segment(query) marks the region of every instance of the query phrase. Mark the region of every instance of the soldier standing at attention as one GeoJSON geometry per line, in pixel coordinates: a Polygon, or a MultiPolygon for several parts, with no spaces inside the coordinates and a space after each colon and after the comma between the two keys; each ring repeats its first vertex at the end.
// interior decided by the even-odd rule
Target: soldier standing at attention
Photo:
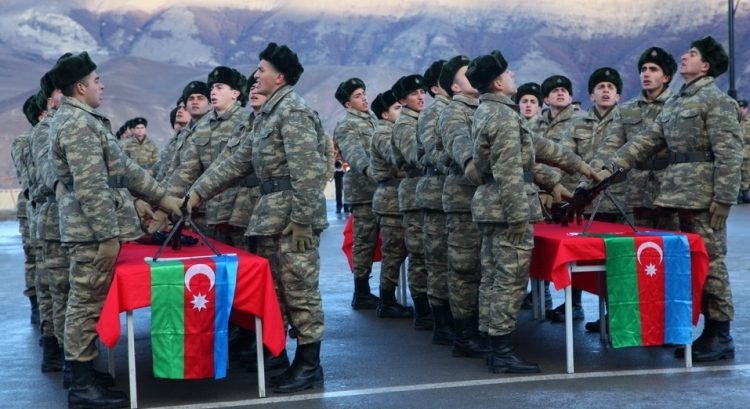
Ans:
{"type": "Polygon", "coordinates": [[[379,299],[371,293],[369,281],[379,233],[378,222],[372,210],[373,195],[377,187],[370,168],[370,148],[372,135],[375,128],[376,118],[370,113],[365,84],[360,78],[351,78],[340,83],[335,93],[335,97],[346,110],[346,115],[337,125],[334,131],[334,135],[342,160],[349,163],[350,169],[344,176],[344,202],[348,204],[353,217],[353,245],[352,254],[354,282],[354,291],[351,305],[353,309],[376,309],[379,299]]]}
{"type": "Polygon", "coordinates": [[[50,147],[49,158],[58,177],[55,189],[59,207],[61,242],[70,249],[70,289],[65,319],[64,342],[66,364],[71,368],[72,384],[68,394],[68,407],[119,407],[128,405],[127,394],[106,389],[94,381],[94,370],[92,362],[98,355],[96,325],[103,303],[113,277],[113,270],[120,247],[120,240],[134,240],[142,234],[129,190],[154,201],[167,210],[179,213],[180,200],[165,196],[165,190],[142,168],[123,154],[111,132],[110,122],[95,109],[100,105],[104,86],[96,72],[96,64],[84,52],[61,59],[49,73],[55,88],[61,89],[64,96],[50,126],[50,147]]]}
{"type": "MultiPolygon", "coordinates": [[[[693,360],[700,362],[734,358],[734,344],[730,332],[730,322],[735,316],[728,271],[724,260],[727,249],[726,221],[731,207],[736,201],[740,185],[740,171],[744,154],[738,105],[715,85],[715,78],[727,71],[729,59],[723,47],[713,37],[709,36],[692,42],[688,51],[682,55],[679,71],[685,82],[682,88],[664,104],[661,112],[650,129],[624,145],[606,162],[607,168],[613,165],[627,170],[637,163],[641,163],[664,147],[669,150],[669,164],[664,172],[660,191],[653,204],[677,215],[681,231],[699,234],[705,243],[709,258],[709,272],[703,289],[701,311],[705,319],[703,332],[692,344],[693,360]]],[[[684,356],[684,348],[678,348],[675,352],[678,357],[684,356]]],[[[599,172],[602,177],[612,173],[605,169],[599,172]]]]}
{"type": "Polygon", "coordinates": [[[158,160],[158,156],[159,150],[155,143],[147,136],[147,131],[148,121],[142,117],[137,117],[130,120],[133,132],[132,136],[123,142],[122,147],[125,154],[145,169],[150,169],[158,160]]]}
{"type": "Polygon", "coordinates": [[[247,234],[255,237],[258,254],[269,260],[283,314],[298,344],[293,362],[285,372],[271,379],[271,385],[276,392],[287,393],[307,389],[323,383],[324,376],[320,361],[320,350],[324,329],[323,312],[319,286],[320,257],[319,253],[320,233],[328,226],[323,189],[326,167],[326,136],[316,113],[293,89],[303,72],[303,68],[294,52],[286,46],[270,43],[259,55],[260,62],[254,75],[257,80],[257,92],[268,98],[254,121],[252,135],[229,157],[214,164],[198,179],[190,190],[189,210],[202,200],[210,197],[254,170],[260,179],[261,195],[250,220],[247,234]]]}
{"type": "MultiPolygon", "coordinates": [[[[483,182],[477,189],[472,200],[472,215],[482,235],[481,253],[482,276],[480,292],[488,296],[479,300],[489,303],[479,307],[488,312],[491,349],[486,361],[490,373],[532,373],[541,371],[537,364],[525,361],[514,353],[511,340],[529,276],[529,265],[533,243],[533,223],[542,219],[541,208],[536,187],[532,183],[535,178],[536,159],[572,172],[580,172],[590,176],[595,174],[589,166],[573,153],[532,132],[518,112],[511,98],[516,91],[513,72],[507,69],[507,62],[499,51],[495,50],[491,54],[478,57],[470,63],[466,75],[473,87],[481,93],[481,102],[474,114],[472,133],[474,141],[473,160],[483,182]]],[[[537,172],[536,179],[551,191],[560,190],[541,174],[537,172]]]]}

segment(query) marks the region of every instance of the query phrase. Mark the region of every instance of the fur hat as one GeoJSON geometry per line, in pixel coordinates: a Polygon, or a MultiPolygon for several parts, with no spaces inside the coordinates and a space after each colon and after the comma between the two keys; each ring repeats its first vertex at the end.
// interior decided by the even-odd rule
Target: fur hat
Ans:
{"type": "Polygon", "coordinates": [[[96,70],[97,66],[91,59],[85,50],[79,54],[66,56],[61,57],[51,71],[49,72],[51,81],[57,89],[64,89],[89,75],[92,71],[96,70]]]}
{"type": "Polygon", "coordinates": [[[748,101],[743,99],[739,100],[737,100],[738,106],[741,108],[747,108],[748,106],[748,101]]]}
{"type": "Polygon", "coordinates": [[[691,48],[694,47],[701,53],[702,60],[710,64],[708,75],[713,77],[717,77],[726,72],[728,68],[729,58],[722,45],[715,40],[712,36],[707,36],[707,37],[691,42],[691,48]]]}
{"type": "Polygon", "coordinates": [[[609,67],[603,67],[596,70],[590,75],[588,83],[588,88],[589,94],[592,94],[594,89],[599,83],[604,82],[608,82],[612,83],[615,87],[619,95],[622,90],[622,81],[618,71],[613,68],[609,67]]]}
{"type": "Polygon", "coordinates": [[[381,117],[382,113],[386,112],[394,103],[398,102],[395,96],[391,90],[387,90],[382,93],[378,94],[373,101],[371,105],[371,108],[377,119],[382,119],[381,117]]]}
{"type": "Polygon", "coordinates": [[[555,89],[561,87],[567,90],[570,95],[573,96],[573,90],[572,83],[569,78],[562,75],[552,75],[544,80],[541,85],[541,93],[543,98],[548,97],[551,92],[555,89]]]}
{"type": "Polygon", "coordinates": [[[426,85],[424,79],[421,75],[415,74],[403,76],[395,83],[391,89],[395,97],[399,100],[403,99],[412,92],[416,90],[421,89],[426,91],[426,85]]]}
{"type": "Polygon", "coordinates": [[[143,125],[146,127],[148,126],[148,122],[145,118],[141,117],[137,117],[130,120],[131,128],[133,128],[138,125],[143,125]]]}
{"type": "Polygon", "coordinates": [[[361,79],[354,77],[340,83],[335,92],[335,97],[343,106],[348,101],[351,96],[357,89],[361,89],[366,90],[366,85],[361,79]]]}
{"type": "Polygon", "coordinates": [[[215,83],[225,84],[234,90],[241,91],[243,85],[242,76],[237,70],[224,66],[217,66],[208,74],[207,81],[207,86],[209,91],[215,83]]]}
{"type": "Polygon", "coordinates": [[[541,106],[543,103],[541,88],[539,84],[532,82],[523,84],[518,87],[514,100],[517,105],[521,98],[525,95],[531,95],[537,98],[538,104],[541,106]]]}
{"type": "Polygon", "coordinates": [[[490,54],[484,55],[477,57],[469,63],[466,74],[467,78],[473,87],[481,91],[486,88],[488,84],[506,71],[508,64],[501,52],[497,50],[493,50],[490,54]]]}
{"type": "Polygon", "coordinates": [[[206,83],[201,81],[192,81],[184,87],[182,94],[181,101],[186,104],[191,94],[199,94],[203,95],[208,99],[210,99],[210,89],[206,83]]]}
{"type": "Polygon", "coordinates": [[[259,60],[265,60],[275,67],[277,71],[283,74],[288,84],[293,86],[297,83],[304,70],[299,61],[297,54],[291,50],[288,46],[284,45],[280,46],[271,41],[264,50],[259,53],[259,60]]]}
{"type": "Polygon", "coordinates": [[[673,56],[662,48],[656,47],[650,47],[643,52],[639,58],[638,63],[638,70],[640,71],[642,67],[645,63],[653,63],[660,67],[664,74],[670,76],[670,81],[677,69],[677,64],[673,56]]]}
{"type": "Polygon", "coordinates": [[[459,55],[452,58],[445,63],[440,73],[439,82],[440,86],[452,97],[454,93],[451,89],[455,76],[459,69],[465,66],[468,66],[471,60],[466,55],[459,55]]]}
{"type": "Polygon", "coordinates": [[[178,110],[177,106],[170,111],[169,117],[170,123],[172,128],[174,128],[176,121],[176,115],[178,110]]]}
{"type": "Polygon", "coordinates": [[[33,127],[39,122],[38,118],[42,111],[40,108],[38,101],[38,94],[34,94],[26,99],[23,105],[22,109],[24,114],[26,118],[33,127]]]}
{"type": "Polygon", "coordinates": [[[446,61],[441,59],[440,60],[434,61],[427,69],[424,73],[423,76],[425,83],[426,89],[433,98],[436,95],[431,91],[431,87],[435,86],[439,84],[439,79],[441,71],[446,61]]]}

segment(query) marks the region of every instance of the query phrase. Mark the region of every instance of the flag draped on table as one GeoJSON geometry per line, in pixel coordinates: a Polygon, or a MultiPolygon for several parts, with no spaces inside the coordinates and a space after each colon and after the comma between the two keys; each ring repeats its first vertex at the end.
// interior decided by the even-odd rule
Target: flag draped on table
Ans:
{"type": "Polygon", "coordinates": [[[236,284],[238,261],[236,255],[223,255],[212,257],[204,257],[191,259],[151,261],[151,333],[154,377],[178,379],[222,378],[226,376],[228,347],[228,323],[236,284]]]}
{"type": "Polygon", "coordinates": [[[646,235],[605,237],[606,254],[607,288],[612,347],[641,346],[690,343],[692,338],[692,302],[690,249],[686,236],[677,234],[651,232],[646,235]]]}
{"type": "MultiPolygon", "coordinates": [[[[342,250],[346,257],[352,272],[354,271],[353,254],[353,222],[354,218],[353,214],[348,218],[343,232],[344,238],[342,244],[342,250]]],[[[373,258],[373,262],[378,262],[382,260],[382,253],[381,249],[382,241],[382,237],[378,234],[378,239],[373,258]]]]}

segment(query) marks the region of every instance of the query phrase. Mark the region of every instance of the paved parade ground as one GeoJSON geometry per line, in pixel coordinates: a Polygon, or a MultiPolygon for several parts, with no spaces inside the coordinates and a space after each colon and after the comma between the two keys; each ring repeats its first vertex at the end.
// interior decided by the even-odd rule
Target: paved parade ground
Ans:
{"type": "MultiPolygon", "coordinates": [[[[736,315],[731,327],[736,347],[736,359],[706,364],[697,362],[692,369],[685,369],[683,361],[674,358],[672,349],[661,347],[613,349],[601,344],[598,334],[586,333],[580,320],[574,324],[576,374],[567,374],[565,364],[565,334],[564,325],[532,320],[530,311],[521,311],[514,343],[522,356],[541,365],[542,373],[533,375],[498,375],[489,373],[483,359],[452,358],[449,347],[431,345],[431,333],[413,331],[410,320],[378,319],[373,311],[355,311],[351,309],[352,277],[341,249],[342,232],[346,219],[333,212],[335,202],[328,202],[330,228],[321,237],[321,283],[326,329],[321,355],[325,378],[324,387],[288,395],[275,394],[269,390],[267,398],[259,399],[256,375],[236,366],[230,366],[227,378],[222,380],[181,381],[157,379],[152,375],[149,308],[135,311],[135,336],[139,408],[237,408],[246,407],[300,409],[333,408],[414,409],[505,408],[746,408],[750,407],[750,259],[750,205],[734,206],[728,222],[729,250],[727,262],[731,277],[736,315]]],[[[39,332],[29,324],[28,301],[23,295],[23,251],[16,221],[0,222],[0,259],[3,263],[0,305],[3,326],[0,338],[0,354],[4,368],[0,380],[0,408],[67,408],[67,393],[61,388],[61,374],[41,374],[41,350],[37,342],[39,332]]],[[[122,314],[123,335],[115,350],[117,389],[128,391],[125,320],[122,314]]],[[[583,294],[587,321],[598,317],[597,297],[583,294]]],[[[563,298],[563,291],[553,291],[554,304],[558,305],[563,298]]],[[[378,272],[377,264],[371,282],[377,295],[378,272]]],[[[289,339],[289,354],[293,357],[295,342],[289,339]]],[[[96,365],[103,370],[107,361],[102,358],[96,365]]],[[[701,323],[694,333],[700,333],[701,323]]]]}

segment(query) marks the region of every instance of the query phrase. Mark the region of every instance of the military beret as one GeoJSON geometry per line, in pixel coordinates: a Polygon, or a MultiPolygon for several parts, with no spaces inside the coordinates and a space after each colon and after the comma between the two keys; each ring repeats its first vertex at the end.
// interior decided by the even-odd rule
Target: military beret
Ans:
{"type": "Polygon", "coordinates": [[[640,71],[642,67],[645,63],[653,63],[660,67],[663,72],[671,78],[677,70],[677,64],[673,56],[662,48],[656,47],[650,47],[643,52],[639,58],[638,63],[638,70],[640,71]]]}
{"type": "Polygon", "coordinates": [[[737,101],[739,107],[742,108],[747,108],[748,106],[748,101],[743,99],[737,101]]]}
{"type": "Polygon", "coordinates": [[[208,99],[210,99],[210,90],[208,86],[205,82],[199,81],[192,81],[184,87],[182,94],[182,101],[186,103],[190,96],[190,95],[197,94],[204,95],[208,99]]]}
{"type": "Polygon", "coordinates": [[[567,90],[570,95],[573,96],[573,90],[572,83],[569,78],[562,75],[552,75],[544,80],[541,85],[541,92],[543,97],[547,97],[555,89],[561,87],[567,90]]]}
{"type": "Polygon", "coordinates": [[[537,101],[541,107],[543,101],[541,89],[539,84],[532,82],[523,84],[518,87],[514,100],[517,105],[521,98],[525,95],[531,95],[537,98],[537,101]]]}
{"type": "Polygon", "coordinates": [[[267,61],[276,68],[276,70],[283,74],[288,84],[293,86],[297,83],[304,70],[298,59],[297,54],[292,51],[288,46],[284,45],[280,46],[271,41],[264,50],[259,53],[259,59],[267,61]]]}
{"type": "Polygon", "coordinates": [[[717,77],[726,72],[728,68],[729,58],[722,45],[715,40],[712,36],[707,36],[707,37],[691,42],[691,47],[696,48],[701,54],[703,61],[709,63],[709,69],[708,76],[717,77]]]}
{"type": "Polygon", "coordinates": [[[348,101],[351,96],[357,89],[361,89],[366,90],[365,83],[360,79],[355,77],[346,80],[340,83],[335,92],[335,97],[343,106],[348,101]]]}
{"type": "Polygon", "coordinates": [[[588,88],[589,94],[592,94],[594,89],[599,83],[604,82],[608,82],[612,83],[615,87],[619,95],[622,90],[622,81],[618,71],[613,68],[609,67],[603,67],[596,70],[590,75],[588,84],[588,88]]]}
{"type": "Polygon", "coordinates": [[[371,105],[371,108],[373,112],[378,119],[382,119],[381,117],[382,113],[386,112],[390,107],[398,101],[392,91],[393,90],[387,90],[382,93],[378,94],[371,105]]]}
{"type": "Polygon", "coordinates": [[[424,79],[421,75],[415,74],[403,76],[394,84],[391,90],[396,98],[399,100],[404,98],[412,92],[421,89],[426,91],[426,87],[424,79]]]}
{"type": "Polygon", "coordinates": [[[486,88],[488,84],[506,71],[508,64],[499,50],[493,50],[490,54],[478,56],[469,63],[466,74],[467,78],[473,87],[480,91],[486,88]]]}
{"type": "Polygon", "coordinates": [[[141,117],[137,117],[130,120],[131,126],[133,128],[138,125],[143,125],[146,127],[148,126],[148,122],[145,118],[141,117]]]}
{"type": "Polygon", "coordinates": [[[426,88],[432,97],[436,95],[431,91],[431,87],[441,84],[439,82],[440,74],[444,65],[447,61],[440,59],[440,60],[434,61],[426,70],[423,75],[424,80],[426,88]]]}
{"type": "Polygon", "coordinates": [[[224,66],[217,66],[208,74],[207,81],[207,85],[210,90],[215,83],[224,84],[235,90],[241,90],[242,83],[241,75],[237,70],[224,66]]]}
{"type": "Polygon", "coordinates": [[[459,55],[450,59],[444,64],[440,73],[439,82],[440,86],[451,96],[453,96],[453,92],[451,89],[456,73],[463,67],[469,65],[471,60],[466,55],[459,55]]]}
{"type": "Polygon", "coordinates": [[[84,51],[79,54],[60,58],[56,64],[50,72],[50,78],[56,89],[64,89],[78,81],[84,78],[96,69],[97,65],[92,61],[87,52],[84,51]]]}
{"type": "Polygon", "coordinates": [[[23,105],[22,110],[26,118],[33,127],[39,122],[38,118],[42,111],[39,106],[37,98],[38,94],[34,94],[26,99],[23,105]]]}

